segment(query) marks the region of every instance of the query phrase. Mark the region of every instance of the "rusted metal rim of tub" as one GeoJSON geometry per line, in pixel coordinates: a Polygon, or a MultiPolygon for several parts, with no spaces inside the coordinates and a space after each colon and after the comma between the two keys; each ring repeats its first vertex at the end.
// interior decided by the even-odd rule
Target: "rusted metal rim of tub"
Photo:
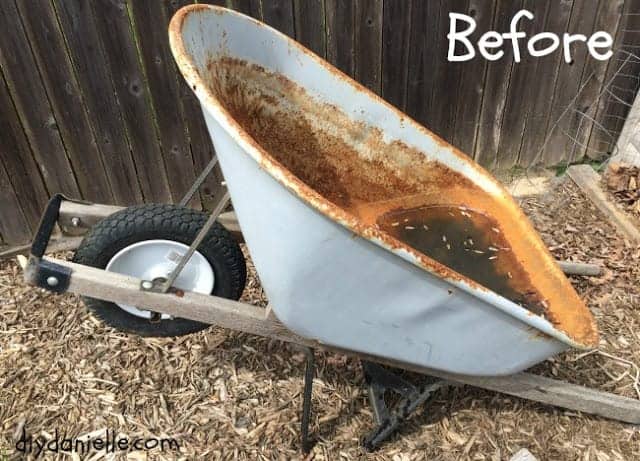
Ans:
{"type": "Polygon", "coordinates": [[[331,65],[297,42],[273,28],[250,17],[226,8],[209,5],[190,5],[182,8],[173,16],[169,26],[170,45],[177,64],[186,81],[210,115],[233,132],[235,141],[276,180],[311,206],[356,234],[390,251],[426,271],[483,300],[540,331],[573,347],[583,349],[597,347],[599,341],[597,327],[591,313],[577,295],[554,261],[552,256],[531,225],[527,218],[508,193],[484,168],[472,161],[460,151],[331,65]],[[185,47],[182,36],[182,27],[189,14],[237,15],[257,27],[265,28],[287,42],[289,48],[295,48],[309,57],[346,83],[352,86],[355,91],[363,93],[412,125],[420,132],[430,137],[462,160],[466,166],[492,183],[499,192],[496,198],[513,214],[513,218],[528,224],[524,230],[534,236],[532,243],[540,255],[540,270],[553,275],[561,285],[557,288],[573,296],[572,303],[564,314],[581,318],[582,331],[578,333],[566,328],[562,319],[552,324],[546,319],[535,314],[417,251],[383,231],[364,223],[353,215],[339,208],[304,183],[281,165],[239,125],[210,91],[205,77],[201,75],[185,47]]]}

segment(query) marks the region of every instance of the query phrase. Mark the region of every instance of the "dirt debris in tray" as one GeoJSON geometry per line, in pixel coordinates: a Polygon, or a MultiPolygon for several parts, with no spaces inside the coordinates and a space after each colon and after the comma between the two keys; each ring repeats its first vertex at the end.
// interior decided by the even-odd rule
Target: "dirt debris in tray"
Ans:
{"type": "Polygon", "coordinates": [[[386,141],[381,131],[375,127],[353,120],[338,107],[320,102],[291,80],[280,74],[267,71],[263,67],[233,58],[223,57],[209,63],[209,86],[218,100],[245,132],[281,165],[311,188],[341,208],[349,209],[361,203],[376,202],[430,191],[444,185],[453,184],[474,188],[473,184],[463,176],[436,162],[426,160],[424,154],[398,140],[386,141]]]}
{"type": "MultiPolygon", "coordinates": [[[[173,437],[180,443],[180,451],[132,452],[128,460],[219,459],[261,460],[302,459],[299,450],[299,423],[305,355],[294,347],[266,339],[213,328],[191,336],[174,339],[145,339],[114,332],[89,315],[75,295],[57,296],[24,286],[16,263],[1,262],[0,271],[0,451],[12,460],[25,459],[12,450],[23,427],[28,434],[48,439],[56,429],[74,437],[109,429],[131,437],[173,437]]],[[[359,362],[341,355],[320,352],[313,396],[312,431],[319,439],[309,460],[505,460],[524,447],[541,460],[640,460],[640,435],[637,428],[469,387],[452,388],[439,392],[429,406],[411,419],[398,434],[374,454],[365,455],[359,446],[359,437],[372,428],[372,415],[367,404],[359,362]]],[[[573,185],[563,182],[545,196],[524,198],[522,204],[557,258],[602,264],[606,269],[603,277],[571,279],[594,313],[601,330],[601,349],[607,353],[640,364],[640,303],[638,287],[640,272],[640,249],[624,242],[573,185]]],[[[536,367],[535,372],[631,397],[635,396],[633,367],[602,355],[569,352],[536,367]]],[[[252,269],[243,300],[261,305],[267,302],[252,269]]],[[[69,455],[48,456],[42,459],[75,460],[69,455]]],[[[97,452],[82,459],[112,459],[97,452]]]]}

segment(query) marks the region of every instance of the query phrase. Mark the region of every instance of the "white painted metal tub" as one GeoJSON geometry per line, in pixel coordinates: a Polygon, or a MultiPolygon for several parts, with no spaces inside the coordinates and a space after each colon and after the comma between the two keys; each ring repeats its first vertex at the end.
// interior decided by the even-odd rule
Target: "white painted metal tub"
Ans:
{"type": "Polygon", "coordinates": [[[597,331],[593,320],[516,204],[492,177],[466,157],[286,36],[246,16],[222,8],[198,5],[180,9],[170,24],[171,47],[181,72],[199,99],[246,242],[270,302],[278,318],[295,333],[334,346],[440,370],[467,375],[498,375],[515,373],[570,347],[587,348],[597,344],[597,331]],[[211,67],[224,57],[256,64],[268,71],[285,76],[321,103],[333,105],[361,126],[379,128],[384,134],[384,142],[400,141],[468,179],[501,207],[500,216],[508,216],[527,250],[520,255],[523,264],[535,270],[534,275],[552,302],[549,318],[538,315],[456,273],[444,271],[435,262],[392,239],[338,207],[283,168],[260,143],[243,129],[212,90],[211,67]]]}

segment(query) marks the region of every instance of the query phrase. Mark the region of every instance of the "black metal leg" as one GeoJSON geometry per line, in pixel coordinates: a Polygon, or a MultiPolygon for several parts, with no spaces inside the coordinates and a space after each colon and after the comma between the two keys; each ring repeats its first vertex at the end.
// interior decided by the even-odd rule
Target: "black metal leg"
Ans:
{"type": "Polygon", "coordinates": [[[309,453],[314,443],[309,439],[309,428],[311,412],[311,404],[313,381],[315,373],[314,352],[311,348],[305,348],[306,360],[305,380],[303,394],[303,406],[301,424],[301,429],[302,449],[305,454],[309,453]]]}
{"type": "Polygon", "coordinates": [[[364,361],[363,366],[369,393],[369,398],[377,425],[376,429],[363,439],[364,448],[368,451],[373,451],[391,435],[395,432],[399,425],[406,419],[438,389],[446,383],[440,380],[424,386],[417,387],[394,373],[377,364],[364,361]],[[401,399],[390,409],[385,402],[384,396],[386,391],[392,391],[400,395],[401,399]]]}
{"type": "Polygon", "coordinates": [[[370,404],[373,410],[376,424],[379,425],[383,424],[383,422],[389,419],[389,414],[388,409],[385,403],[384,398],[385,388],[374,381],[368,384],[368,395],[370,404]]]}
{"type": "Polygon", "coordinates": [[[45,210],[41,218],[39,226],[33,239],[30,252],[32,257],[40,259],[44,254],[49,242],[52,233],[58,220],[61,203],[65,200],[64,196],[60,194],[55,194],[49,201],[45,210]]]}

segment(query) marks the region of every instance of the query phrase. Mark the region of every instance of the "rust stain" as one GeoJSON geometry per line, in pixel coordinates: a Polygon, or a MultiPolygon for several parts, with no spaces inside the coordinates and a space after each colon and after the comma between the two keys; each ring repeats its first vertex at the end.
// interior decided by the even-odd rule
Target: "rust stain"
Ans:
{"type": "Polygon", "coordinates": [[[203,4],[194,4],[189,6],[189,8],[183,8],[176,13],[173,17],[169,25],[169,32],[170,36],[175,36],[181,32],[184,25],[184,22],[188,15],[188,13],[200,11],[204,11],[209,9],[207,5],[203,4]]]}
{"type": "Polygon", "coordinates": [[[531,340],[547,340],[551,339],[551,337],[545,333],[533,327],[528,327],[527,330],[529,333],[528,338],[531,340]]]}
{"type": "MultiPolygon", "coordinates": [[[[413,255],[424,268],[446,279],[463,281],[476,289],[493,291],[520,304],[534,314],[543,316],[579,344],[597,346],[598,334],[591,314],[581,301],[520,209],[504,189],[481,167],[372,93],[291,40],[289,46],[301,49],[338,78],[384,105],[391,111],[466,162],[465,168],[496,186],[499,192],[491,194],[443,164],[426,158],[424,153],[398,140],[386,142],[380,129],[353,120],[339,108],[315,99],[293,81],[258,66],[228,57],[218,57],[209,61],[206,73],[198,74],[180,43],[173,37],[172,47],[185,78],[191,83],[197,83],[201,99],[221,109],[230,127],[242,141],[257,151],[260,165],[322,212],[346,225],[359,235],[379,240],[392,249],[401,249],[413,255]],[[496,255],[488,255],[489,247],[499,249],[496,255]],[[448,241],[437,240],[438,233],[443,233],[448,241]],[[470,238],[475,248],[466,248],[470,238]],[[473,257],[465,257],[471,250],[473,257]]],[[[182,19],[173,19],[169,30],[180,30],[182,19]]]]}

